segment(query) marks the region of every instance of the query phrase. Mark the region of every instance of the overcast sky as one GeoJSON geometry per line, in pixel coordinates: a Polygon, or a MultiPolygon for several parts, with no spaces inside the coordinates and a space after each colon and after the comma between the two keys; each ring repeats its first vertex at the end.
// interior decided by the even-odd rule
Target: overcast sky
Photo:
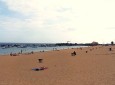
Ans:
{"type": "Polygon", "coordinates": [[[96,41],[100,43],[108,43],[112,41],[115,41],[115,0],[0,0],[0,42],[22,42],[49,43],[65,42],[69,41],[79,43],[86,43],[94,41],[96,41]]]}

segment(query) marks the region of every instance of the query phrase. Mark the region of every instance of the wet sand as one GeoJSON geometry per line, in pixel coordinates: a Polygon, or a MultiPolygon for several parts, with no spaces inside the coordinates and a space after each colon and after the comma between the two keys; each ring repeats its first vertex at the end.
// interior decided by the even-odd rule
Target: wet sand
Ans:
{"type": "Polygon", "coordinates": [[[0,56],[0,85],[115,85],[115,46],[97,46],[95,47],[89,47],[81,49],[71,49],[56,51],[40,52],[28,55],[22,54],[18,56],[9,56],[11,55],[0,56]],[[41,66],[48,67],[48,69],[37,71],[32,70],[32,68],[41,67],[41,66]],[[71,56],[72,51],[76,51],[77,55],[73,56],[71,56]],[[43,59],[43,63],[39,63],[38,59],[43,59]],[[109,48],[112,48],[112,51],[109,51],[109,48]],[[86,52],[87,50],[87,54],[86,52]]]}

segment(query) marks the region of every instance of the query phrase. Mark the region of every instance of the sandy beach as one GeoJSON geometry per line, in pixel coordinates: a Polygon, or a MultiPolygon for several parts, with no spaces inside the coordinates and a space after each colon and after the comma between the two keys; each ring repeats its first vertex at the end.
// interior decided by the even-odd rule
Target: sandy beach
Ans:
{"type": "Polygon", "coordinates": [[[56,51],[40,52],[28,55],[22,54],[18,56],[2,55],[0,57],[0,85],[115,85],[115,46],[96,46],[92,47],[88,47],[80,49],[69,49],[56,51]],[[48,68],[44,70],[37,71],[31,70],[34,68],[38,68],[43,66],[48,68]],[[72,51],[76,51],[77,55],[73,56],[71,56],[72,51]],[[39,63],[38,59],[43,59],[43,63],[39,63]],[[109,48],[112,48],[112,51],[109,51],[109,48]],[[87,54],[86,52],[87,50],[87,54]]]}

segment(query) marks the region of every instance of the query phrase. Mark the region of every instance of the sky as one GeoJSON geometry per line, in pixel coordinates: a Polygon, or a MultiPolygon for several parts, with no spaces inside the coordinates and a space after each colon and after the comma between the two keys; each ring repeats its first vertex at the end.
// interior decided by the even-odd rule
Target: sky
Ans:
{"type": "Polygon", "coordinates": [[[95,41],[101,43],[110,43],[111,41],[115,41],[115,0],[0,0],[0,42],[8,42],[27,43],[67,43],[65,42],[69,41],[72,43],[89,43],[93,41],[95,41]]]}

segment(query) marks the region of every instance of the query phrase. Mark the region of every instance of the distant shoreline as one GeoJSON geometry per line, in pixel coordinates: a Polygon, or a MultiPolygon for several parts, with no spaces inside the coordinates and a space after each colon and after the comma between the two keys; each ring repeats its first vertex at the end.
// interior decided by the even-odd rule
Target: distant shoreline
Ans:
{"type": "Polygon", "coordinates": [[[21,47],[23,48],[19,47],[14,47],[4,48],[0,48],[0,55],[9,55],[11,53],[21,53],[22,50],[22,53],[29,53],[33,51],[33,52],[37,52],[50,51],[58,50],[69,49],[77,48],[84,47],[88,47],[86,46],[56,46],[52,47],[54,46],[48,47],[32,47],[28,46],[30,47],[26,46],[28,47],[21,47]]]}
{"type": "Polygon", "coordinates": [[[56,50],[57,48],[57,50],[66,49],[71,48],[69,49],[74,48],[84,47],[95,46],[101,46],[99,45],[103,46],[107,46],[111,44],[93,44],[89,43],[85,44],[69,43],[0,43],[0,55],[6,55],[12,53],[21,53],[19,52],[23,51],[23,53],[33,52],[31,51],[35,52],[46,51],[56,50]]]}

